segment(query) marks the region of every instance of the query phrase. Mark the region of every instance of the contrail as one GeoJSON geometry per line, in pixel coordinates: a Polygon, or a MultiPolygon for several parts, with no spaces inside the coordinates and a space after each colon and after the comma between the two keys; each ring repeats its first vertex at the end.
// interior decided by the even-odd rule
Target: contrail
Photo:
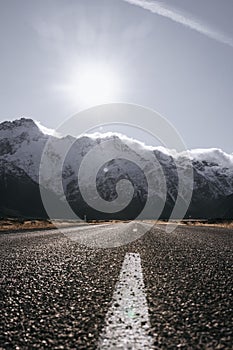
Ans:
{"type": "Polygon", "coordinates": [[[228,37],[222,33],[219,32],[201,23],[194,19],[189,17],[187,14],[183,14],[175,9],[158,1],[142,0],[122,0],[133,5],[139,6],[151,12],[156,14],[170,19],[185,26],[211,38],[221,43],[226,44],[233,47],[233,39],[228,37]]]}

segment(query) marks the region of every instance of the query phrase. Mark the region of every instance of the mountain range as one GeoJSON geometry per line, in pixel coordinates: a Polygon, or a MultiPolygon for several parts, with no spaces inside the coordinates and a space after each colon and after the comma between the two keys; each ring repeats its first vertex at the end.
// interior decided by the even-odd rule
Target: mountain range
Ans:
{"type": "MultiPolygon", "coordinates": [[[[185,173],[187,165],[187,159],[191,159],[193,170],[193,183],[187,181],[187,189],[193,185],[192,199],[186,214],[186,218],[212,218],[233,219],[233,154],[228,154],[219,149],[194,150],[178,153],[174,150],[168,150],[162,147],[150,147],[128,137],[113,133],[103,134],[86,135],[75,138],[69,135],[62,137],[48,135],[40,125],[31,119],[23,118],[12,121],[6,121],[0,124],[0,216],[35,217],[48,217],[42,202],[39,184],[39,172],[41,159],[44,148],[48,140],[52,140],[50,150],[51,168],[42,189],[50,199],[54,210],[53,217],[64,217],[64,194],[73,211],[81,218],[96,219],[135,219],[144,207],[147,199],[148,186],[145,174],[154,165],[144,161],[149,153],[154,157],[161,167],[166,180],[166,202],[160,218],[168,219],[171,213],[177,198],[179,181],[177,170],[177,165],[185,173]],[[89,188],[97,189],[100,197],[109,203],[117,198],[116,184],[123,179],[130,181],[133,187],[133,194],[131,202],[123,210],[113,213],[105,213],[91,207],[84,199],[80,191],[77,174],[83,159],[96,145],[101,145],[107,140],[111,140],[116,150],[122,149],[122,157],[109,160],[101,167],[97,175],[95,184],[91,184],[91,163],[85,174],[85,185],[89,188]],[[70,148],[63,165],[62,174],[63,194],[59,186],[59,175],[54,165],[61,157],[63,148],[70,148]],[[144,165],[142,169],[128,159],[133,159],[135,154],[141,157],[141,161],[144,165]]],[[[161,180],[158,178],[152,193],[154,208],[160,203],[162,196],[161,180]]],[[[147,217],[153,219],[153,206],[147,217]]]]}

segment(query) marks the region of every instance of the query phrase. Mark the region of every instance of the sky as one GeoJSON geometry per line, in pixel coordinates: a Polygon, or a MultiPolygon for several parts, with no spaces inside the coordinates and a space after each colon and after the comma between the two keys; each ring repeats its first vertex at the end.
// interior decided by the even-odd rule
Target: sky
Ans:
{"type": "MultiPolygon", "coordinates": [[[[45,0],[41,1],[21,0],[0,0],[0,121],[16,119],[23,116],[34,119],[49,128],[55,128],[70,116],[85,108],[95,104],[113,102],[135,103],[156,110],[175,126],[189,149],[216,147],[232,154],[233,150],[232,132],[233,123],[233,0],[168,0],[159,2],[154,0],[45,0]],[[109,86],[108,93],[104,95],[101,91],[105,85],[109,86]],[[90,81],[94,75],[95,81],[90,81]]],[[[135,134],[135,138],[139,137],[146,142],[146,136],[135,134]]],[[[127,130],[119,130],[127,135],[127,130]]],[[[110,125],[107,131],[112,130],[110,125]]]]}

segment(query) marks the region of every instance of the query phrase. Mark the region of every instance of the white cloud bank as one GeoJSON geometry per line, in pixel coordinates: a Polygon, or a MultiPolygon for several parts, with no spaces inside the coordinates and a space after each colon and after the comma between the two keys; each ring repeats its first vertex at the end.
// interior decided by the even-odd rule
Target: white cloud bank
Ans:
{"type": "Polygon", "coordinates": [[[204,35],[221,43],[226,44],[233,47],[233,38],[228,37],[222,33],[219,32],[202,23],[201,23],[187,15],[188,14],[183,14],[176,9],[170,6],[166,5],[161,2],[157,1],[145,0],[122,0],[128,3],[134,5],[141,7],[153,13],[170,19],[200,33],[204,35]]]}
{"type": "Polygon", "coordinates": [[[42,125],[40,121],[34,120],[35,123],[42,133],[46,135],[54,136],[59,138],[62,136],[53,129],[49,128],[48,128],[43,125],[42,125]]]}
{"type": "MultiPolygon", "coordinates": [[[[157,150],[176,159],[182,157],[186,157],[192,160],[201,161],[205,161],[215,163],[222,167],[233,168],[233,153],[229,154],[218,148],[195,149],[187,150],[182,152],[178,152],[174,149],[169,149],[163,146],[152,146],[148,145],[143,142],[128,136],[115,132],[95,132],[93,133],[85,133],[78,136],[77,139],[81,138],[84,136],[94,139],[100,138],[101,139],[106,140],[115,136],[125,143],[135,151],[152,151],[157,150]]],[[[47,135],[51,135],[60,138],[67,136],[68,135],[62,135],[56,132],[55,130],[47,128],[37,121],[35,121],[36,124],[43,133],[47,135]]]]}
{"type": "Polygon", "coordinates": [[[233,153],[229,154],[218,148],[214,148],[196,149],[186,150],[182,152],[178,152],[174,149],[169,149],[163,146],[153,146],[147,145],[143,142],[128,136],[115,132],[106,132],[102,133],[98,132],[88,133],[79,136],[78,138],[83,137],[81,136],[86,136],[92,139],[96,139],[98,138],[103,139],[107,139],[111,138],[115,136],[125,143],[135,151],[152,151],[157,150],[176,159],[182,157],[186,157],[191,160],[202,161],[206,161],[211,163],[215,163],[223,167],[229,167],[233,168],[233,153]]]}

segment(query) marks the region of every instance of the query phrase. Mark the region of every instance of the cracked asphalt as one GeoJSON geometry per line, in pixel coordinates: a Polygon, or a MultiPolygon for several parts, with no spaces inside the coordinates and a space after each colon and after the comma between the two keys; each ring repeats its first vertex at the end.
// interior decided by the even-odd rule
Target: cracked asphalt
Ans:
{"type": "MultiPolygon", "coordinates": [[[[150,333],[153,339],[153,349],[232,349],[233,340],[232,333],[233,326],[232,321],[232,256],[233,230],[221,228],[180,226],[172,233],[166,233],[161,226],[152,229],[142,237],[131,243],[115,248],[104,248],[87,247],[71,240],[65,235],[55,230],[0,235],[1,257],[1,321],[0,349],[96,349],[99,337],[105,325],[105,317],[109,308],[125,255],[129,252],[140,254],[151,328],[150,333]]],[[[94,228],[96,235],[108,234],[108,226],[94,228]]],[[[124,230],[124,224],[115,224],[116,233],[124,230]]],[[[83,234],[88,234],[86,229],[83,234]]],[[[111,234],[115,234],[113,229],[111,234]]]]}

